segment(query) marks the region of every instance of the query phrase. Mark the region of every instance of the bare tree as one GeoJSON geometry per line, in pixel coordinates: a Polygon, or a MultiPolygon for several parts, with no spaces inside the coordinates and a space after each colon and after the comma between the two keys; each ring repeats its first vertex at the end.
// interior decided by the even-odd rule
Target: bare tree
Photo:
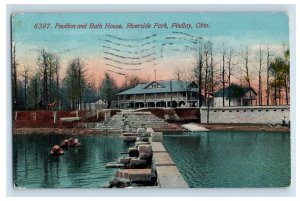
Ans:
{"type": "MultiPolygon", "coordinates": [[[[37,63],[40,68],[40,70],[42,77],[43,84],[43,88],[42,92],[43,102],[47,104],[49,101],[53,101],[53,100],[58,98],[56,97],[55,99],[54,94],[53,85],[55,81],[54,80],[54,75],[56,72],[56,82],[58,86],[58,78],[59,62],[59,58],[56,54],[46,51],[44,48],[40,50],[40,53],[37,59],[37,63]]],[[[57,87],[56,90],[58,91],[57,87]]]]}
{"type": "MultiPolygon", "coordinates": [[[[228,56],[228,86],[232,85],[231,84],[231,76],[233,72],[232,71],[232,60],[234,55],[234,51],[232,47],[229,47],[228,56]]],[[[228,93],[229,99],[229,106],[231,106],[231,98],[230,89],[229,91],[229,95],[228,93]]]]}
{"type": "Polygon", "coordinates": [[[17,72],[16,68],[18,64],[16,60],[16,46],[15,42],[12,42],[12,76],[13,80],[12,84],[13,94],[12,92],[13,98],[12,96],[13,100],[13,109],[16,109],[18,104],[18,94],[17,89],[18,91],[17,80],[17,72]]]}
{"type": "Polygon", "coordinates": [[[259,87],[258,85],[258,98],[259,102],[258,100],[260,107],[262,104],[262,76],[261,78],[262,70],[262,63],[263,53],[262,46],[260,46],[258,51],[257,53],[259,61],[258,77],[259,81],[258,82],[259,87]]]}
{"type": "Polygon", "coordinates": [[[173,73],[175,78],[175,79],[180,80],[182,80],[184,75],[184,70],[181,68],[175,68],[173,73]]]}
{"type": "Polygon", "coordinates": [[[208,55],[209,53],[207,49],[208,48],[206,44],[205,47],[204,55],[205,59],[205,70],[204,85],[204,102],[206,106],[207,101],[206,96],[207,96],[208,86],[208,74],[209,68],[208,59],[208,55]]]}
{"type": "Polygon", "coordinates": [[[267,88],[266,93],[267,105],[270,105],[270,101],[269,103],[270,97],[270,51],[268,45],[267,47],[267,84],[266,82],[267,88]]]}
{"type": "Polygon", "coordinates": [[[248,87],[250,90],[250,105],[252,105],[252,101],[251,96],[252,96],[251,87],[251,82],[249,68],[249,49],[250,48],[246,47],[243,52],[242,54],[243,68],[245,73],[245,77],[244,78],[248,87]]]}
{"type": "Polygon", "coordinates": [[[214,79],[214,70],[213,55],[213,45],[211,42],[210,51],[210,75],[211,73],[210,78],[210,82],[211,88],[210,90],[211,94],[214,94],[214,88],[215,84],[214,79]]]}
{"type": "Polygon", "coordinates": [[[24,79],[24,107],[26,110],[27,106],[27,89],[29,74],[30,68],[28,66],[24,66],[23,73],[22,75],[24,79]]]}
{"type": "Polygon", "coordinates": [[[224,42],[222,45],[222,69],[221,71],[222,77],[221,81],[222,85],[222,105],[224,108],[225,104],[225,81],[226,83],[225,78],[225,59],[227,50],[227,46],[224,42]]]}
{"type": "Polygon", "coordinates": [[[39,108],[38,107],[39,90],[39,75],[38,73],[33,76],[32,77],[29,82],[28,91],[29,99],[30,103],[29,106],[35,109],[39,108]]]}
{"type": "Polygon", "coordinates": [[[56,101],[59,102],[60,102],[59,99],[60,101],[59,88],[59,73],[60,65],[60,61],[59,57],[56,57],[55,64],[56,81],[56,101]]]}
{"type": "MultiPolygon", "coordinates": [[[[203,65],[203,48],[201,43],[199,45],[198,56],[197,69],[196,67],[197,80],[199,89],[198,93],[199,91],[199,107],[202,107],[202,81],[203,65]]],[[[201,120],[200,121],[201,123],[201,120]]]]}

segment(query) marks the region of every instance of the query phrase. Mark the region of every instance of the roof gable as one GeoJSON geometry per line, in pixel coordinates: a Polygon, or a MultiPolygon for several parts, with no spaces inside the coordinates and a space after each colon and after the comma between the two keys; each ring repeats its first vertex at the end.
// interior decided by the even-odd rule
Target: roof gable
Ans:
{"type": "Polygon", "coordinates": [[[190,88],[198,88],[197,84],[193,81],[189,83],[188,86],[190,88]]]}
{"type": "MultiPolygon", "coordinates": [[[[231,84],[230,86],[225,88],[224,91],[224,97],[239,98],[244,97],[246,93],[250,91],[257,95],[257,94],[253,88],[251,87],[245,87],[235,84],[231,84]]],[[[219,89],[214,95],[214,97],[223,97],[223,89],[219,89]]]]}
{"type": "Polygon", "coordinates": [[[145,87],[145,90],[147,88],[148,89],[163,88],[164,88],[166,87],[161,84],[155,81],[152,82],[145,87]]]}

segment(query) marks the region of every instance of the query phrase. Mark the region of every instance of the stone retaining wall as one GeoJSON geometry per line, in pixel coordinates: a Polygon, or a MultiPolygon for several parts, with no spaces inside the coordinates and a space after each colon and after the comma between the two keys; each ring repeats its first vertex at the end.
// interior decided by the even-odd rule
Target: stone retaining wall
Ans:
{"type": "Polygon", "coordinates": [[[290,121],[290,106],[250,106],[248,107],[217,107],[209,108],[209,112],[207,107],[202,107],[200,111],[201,113],[201,123],[207,123],[207,118],[209,114],[209,123],[225,123],[248,124],[281,124],[285,116],[286,122],[290,121]]]}

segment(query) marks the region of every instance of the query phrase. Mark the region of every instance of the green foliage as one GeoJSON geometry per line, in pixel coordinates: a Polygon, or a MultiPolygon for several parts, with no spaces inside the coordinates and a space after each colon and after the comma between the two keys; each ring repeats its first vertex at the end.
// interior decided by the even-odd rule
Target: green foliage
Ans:
{"type": "Polygon", "coordinates": [[[106,101],[107,103],[107,107],[110,108],[111,108],[111,104],[115,97],[115,95],[117,91],[117,87],[115,82],[111,76],[107,73],[106,72],[103,80],[101,84],[100,92],[103,97],[106,101]]]}
{"type": "Polygon", "coordinates": [[[68,64],[66,73],[65,82],[67,95],[68,99],[72,106],[72,109],[77,109],[81,103],[82,98],[84,91],[85,86],[84,71],[84,66],[80,58],[75,58],[68,64]]]}
{"type": "Polygon", "coordinates": [[[274,61],[270,63],[269,69],[273,77],[273,79],[270,84],[273,90],[274,94],[273,96],[276,103],[277,105],[277,99],[280,98],[282,88],[285,88],[285,93],[287,101],[288,104],[288,96],[290,76],[289,74],[290,72],[289,49],[287,49],[284,53],[284,57],[276,57],[274,61]]]}

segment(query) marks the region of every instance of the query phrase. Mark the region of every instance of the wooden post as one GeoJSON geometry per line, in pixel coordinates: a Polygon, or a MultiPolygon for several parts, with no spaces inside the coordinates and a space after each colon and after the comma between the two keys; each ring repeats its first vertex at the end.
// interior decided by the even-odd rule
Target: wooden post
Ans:
{"type": "Polygon", "coordinates": [[[76,110],[76,117],[78,117],[78,110],[76,110]]]}
{"type": "Polygon", "coordinates": [[[17,119],[18,114],[16,110],[15,115],[15,122],[17,119]]]}
{"type": "Polygon", "coordinates": [[[97,121],[99,116],[99,111],[97,109],[97,121]]]}
{"type": "Polygon", "coordinates": [[[54,124],[56,124],[57,118],[57,114],[55,110],[53,113],[53,116],[54,124]]]}
{"type": "Polygon", "coordinates": [[[34,112],[34,120],[36,120],[36,112],[34,112]]]}

